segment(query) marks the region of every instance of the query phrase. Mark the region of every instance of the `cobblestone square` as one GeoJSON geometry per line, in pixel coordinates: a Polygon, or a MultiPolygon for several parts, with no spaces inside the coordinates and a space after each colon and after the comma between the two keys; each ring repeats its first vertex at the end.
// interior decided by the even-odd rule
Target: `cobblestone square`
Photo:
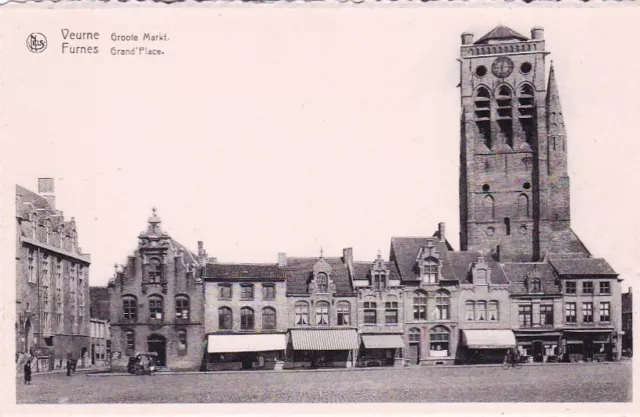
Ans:
{"type": "Polygon", "coordinates": [[[421,402],[627,402],[632,400],[632,367],[630,362],[617,363],[563,364],[543,366],[524,366],[519,369],[504,370],[500,367],[429,367],[401,369],[347,370],[288,372],[252,372],[139,376],[98,376],[79,373],[69,377],[63,374],[35,375],[31,386],[17,380],[17,404],[98,403],[320,403],[421,402]]]}

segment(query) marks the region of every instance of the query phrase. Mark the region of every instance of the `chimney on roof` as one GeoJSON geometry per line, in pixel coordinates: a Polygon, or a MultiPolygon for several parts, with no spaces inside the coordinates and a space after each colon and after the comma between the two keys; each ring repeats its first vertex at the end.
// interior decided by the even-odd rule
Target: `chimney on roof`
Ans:
{"type": "Polygon", "coordinates": [[[469,32],[463,32],[461,36],[462,41],[462,45],[469,45],[473,43],[474,37],[473,33],[469,32]]]}
{"type": "Polygon", "coordinates": [[[343,262],[346,264],[351,264],[353,261],[353,249],[351,248],[344,248],[343,251],[343,262]]]}
{"type": "Polygon", "coordinates": [[[47,200],[51,210],[55,210],[55,205],[54,182],[54,178],[38,178],[38,193],[47,200]]]}
{"type": "Polygon", "coordinates": [[[544,30],[542,27],[536,26],[531,29],[531,39],[534,40],[540,40],[544,39],[544,30]]]}
{"type": "Polygon", "coordinates": [[[287,265],[287,256],[285,252],[278,252],[278,265],[279,267],[283,267],[287,265]]]}
{"type": "Polygon", "coordinates": [[[444,242],[445,240],[445,224],[444,222],[440,222],[438,225],[438,235],[440,242],[444,242]]]}
{"type": "Polygon", "coordinates": [[[204,250],[203,241],[199,241],[197,242],[198,252],[198,257],[200,257],[204,256],[205,251],[204,250]]]}

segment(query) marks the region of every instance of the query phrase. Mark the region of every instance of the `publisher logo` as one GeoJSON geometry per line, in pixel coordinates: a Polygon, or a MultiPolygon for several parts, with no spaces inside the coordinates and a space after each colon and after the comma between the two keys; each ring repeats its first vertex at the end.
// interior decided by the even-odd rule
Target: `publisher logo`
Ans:
{"type": "Polygon", "coordinates": [[[43,34],[39,33],[31,33],[27,38],[26,44],[29,51],[33,53],[40,53],[44,51],[47,47],[47,39],[43,34]]]}

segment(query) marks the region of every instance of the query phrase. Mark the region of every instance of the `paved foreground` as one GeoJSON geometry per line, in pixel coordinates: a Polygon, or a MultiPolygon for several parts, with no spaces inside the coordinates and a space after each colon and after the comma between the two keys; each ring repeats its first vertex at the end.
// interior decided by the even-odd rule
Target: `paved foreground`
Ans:
{"type": "Polygon", "coordinates": [[[102,377],[79,374],[69,377],[63,374],[56,374],[35,376],[32,385],[25,386],[21,380],[17,380],[17,403],[188,403],[325,402],[330,403],[389,402],[631,402],[632,390],[632,368],[630,362],[603,364],[566,364],[522,367],[518,369],[504,370],[500,367],[439,367],[400,369],[288,372],[246,372],[227,374],[206,374],[137,376],[114,376],[102,377]]]}

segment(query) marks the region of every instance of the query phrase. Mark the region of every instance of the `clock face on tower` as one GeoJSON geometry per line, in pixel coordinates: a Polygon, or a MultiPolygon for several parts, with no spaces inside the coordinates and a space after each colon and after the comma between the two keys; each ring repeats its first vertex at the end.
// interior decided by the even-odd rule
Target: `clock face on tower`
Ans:
{"type": "Polygon", "coordinates": [[[498,57],[493,63],[491,68],[494,75],[499,78],[504,78],[508,76],[512,73],[514,67],[514,63],[510,58],[506,57],[498,57]]]}

